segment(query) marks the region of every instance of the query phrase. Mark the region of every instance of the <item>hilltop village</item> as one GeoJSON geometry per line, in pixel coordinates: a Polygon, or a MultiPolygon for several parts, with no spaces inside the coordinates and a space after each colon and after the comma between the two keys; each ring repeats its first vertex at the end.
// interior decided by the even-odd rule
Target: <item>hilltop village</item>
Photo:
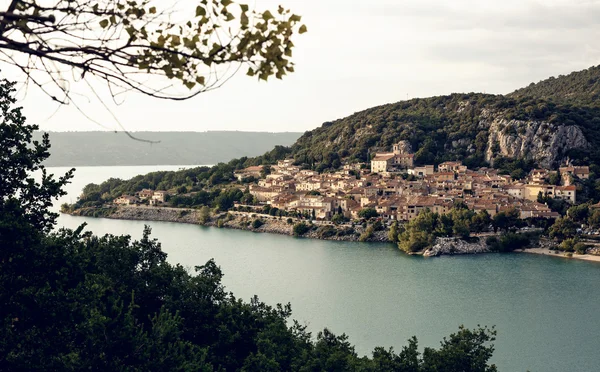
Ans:
{"type": "Polygon", "coordinates": [[[381,218],[408,222],[425,209],[441,214],[449,212],[457,199],[462,201],[475,212],[487,211],[492,217],[499,212],[515,208],[519,211],[520,218],[559,218],[559,214],[550,210],[546,204],[538,202],[540,196],[562,199],[572,204],[576,203],[576,187],[571,183],[574,177],[588,179],[590,169],[586,166],[565,166],[554,172],[544,169],[534,169],[524,180],[513,180],[509,175],[499,175],[497,170],[489,168],[469,169],[459,161],[445,162],[437,165],[414,166],[414,154],[404,151],[403,143],[395,144],[391,152],[377,153],[372,158],[370,167],[365,164],[346,164],[339,172],[319,174],[311,170],[303,170],[293,164],[293,160],[283,160],[272,166],[266,175],[265,166],[255,166],[234,172],[239,181],[253,177],[258,179],[258,183],[249,185],[249,191],[259,202],[279,209],[304,215],[312,215],[318,219],[329,219],[338,212],[350,219],[357,219],[361,210],[368,208],[374,209],[381,218]],[[553,174],[560,179],[560,185],[548,183],[553,174]]]}

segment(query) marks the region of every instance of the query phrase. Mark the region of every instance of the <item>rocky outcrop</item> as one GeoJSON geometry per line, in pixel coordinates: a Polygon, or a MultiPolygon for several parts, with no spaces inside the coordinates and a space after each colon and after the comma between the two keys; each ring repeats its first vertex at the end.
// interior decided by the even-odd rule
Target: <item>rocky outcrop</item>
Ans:
{"type": "Polygon", "coordinates": [[[486,253],[490,252],[484,240],[480,239],[475,242],[467,242],[458,238],[437,238],[434,245],[430,248],[424,251],[423,256],[436,256],[443,255],[466,254],[486,253]]]}
{"type": "Polygon", "coordinates": [[[158,221],[184,223],[197,224],[199,218],[198,211],[193,209],[167,208],[145,207],[120,207],[106,217],[112,219],[139,220],[158,221]]]}
{"type": "Polygon", "coordinates": [[[590,145],[579,126],[573,125],[562,125],[539,121],[508,120],[485,109],[481,116],[480,129],[488,128],[488,138],[486,154],[486,161],[493,163],[494,157],[499,156],[534,160],[540,167],[551,168],[563,161],[567,151],[576,149],[581,150],[589,149],[590,145]]]}

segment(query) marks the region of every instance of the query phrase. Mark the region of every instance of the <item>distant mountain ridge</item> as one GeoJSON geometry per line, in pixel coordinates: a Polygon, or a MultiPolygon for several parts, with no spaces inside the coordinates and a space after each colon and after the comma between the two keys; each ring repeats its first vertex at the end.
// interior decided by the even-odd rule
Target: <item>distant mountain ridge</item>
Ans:
{"type": "MultiPolygon", "coordinates": [[[[289,146],[295,142],[302,133],[290,132],[273,133],[265,132],[219,131],[199,132],[139,132],[131,133],[137,138],[161,142],[152,144],[131,139],[124,132],[49,132],[51,144],[50,157],[45,163],[46,166],[106,166],[129,165],[186,165],[215,164],[228,161],[233,158],[258,156],[278,145],[289,146]]],[[[36,132],[34,138],[40,138],[42,133],[36,132]]]]}

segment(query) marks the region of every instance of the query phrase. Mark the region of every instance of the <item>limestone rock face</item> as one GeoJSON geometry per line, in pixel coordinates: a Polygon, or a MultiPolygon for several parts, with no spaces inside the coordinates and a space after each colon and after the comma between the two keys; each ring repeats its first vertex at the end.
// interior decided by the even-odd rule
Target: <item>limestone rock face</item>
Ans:
{"type": "Polygon", "coordinates": [[[495,116],[490,113],[483,113],[480,127],[489,128],[486,155],[486,161],[492,163],[494,157],[499,156],[534,160],[541,167],[549,168],[563,161],[567,151],[576,149],[583,150],[588,149],[590,145],[580,128],[574,125],[562,125],[539,121],[508,120],[500,116],[495,116]]]}

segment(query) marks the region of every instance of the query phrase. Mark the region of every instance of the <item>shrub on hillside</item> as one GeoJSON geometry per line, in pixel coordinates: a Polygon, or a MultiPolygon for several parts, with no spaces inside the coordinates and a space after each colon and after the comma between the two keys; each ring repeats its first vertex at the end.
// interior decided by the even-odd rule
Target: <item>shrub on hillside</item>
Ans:
{"type": "Polygon", "coordinates": [[[310,228],[306,223],[302,222],[295,224],[293,228],[293,234],[296,236],[301,236],[308,232],[310,229],[310,228]]]}

